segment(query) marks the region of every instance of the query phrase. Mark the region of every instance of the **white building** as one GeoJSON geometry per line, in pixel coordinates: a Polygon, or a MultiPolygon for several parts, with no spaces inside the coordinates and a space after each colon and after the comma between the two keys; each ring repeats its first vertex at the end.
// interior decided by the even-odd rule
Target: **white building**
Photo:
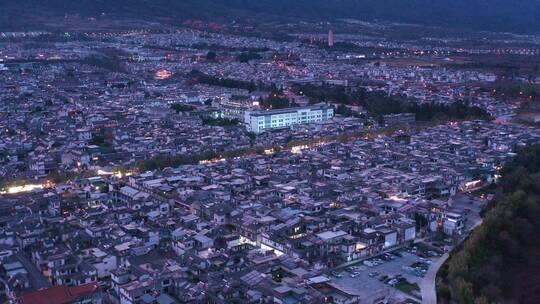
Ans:
{"type": "Polygon", "coordinates": [[[444,214],[443,223],[443,232],[448,235],[461,234],[462,231],[464,227],[464,220],[463,216],[457,213],[449,212],[448,212],[444,214]]]}
{"type": "Polygon", "coordinates": [[[297,124],[314,123],[328,120],[333,118],[334,114],[334,108],[325,104],[320,104],[312,106],[288,108],[284,109],[253,111],[245,111],[244,120],[247,130],[256,133],[260,133],[268,129],[287,128],[293,125],[297,124]]]}
{"type": "Polygon", "coordinates": [[[383,228],[379,231],[384,235],[384,249],[389,248],[397,245],[397,233],[395,230],[383,228]]]}
{"type": "Polygon", "coordinates": [[[117,269],[117,259],[115,255],[109,254],[98,248],[92,248],[87,250],[87,255],[91,258],[87,260],[90,264],[96,268],[98,278],[102,279],[111,275],[111,271],[117,269]]]}

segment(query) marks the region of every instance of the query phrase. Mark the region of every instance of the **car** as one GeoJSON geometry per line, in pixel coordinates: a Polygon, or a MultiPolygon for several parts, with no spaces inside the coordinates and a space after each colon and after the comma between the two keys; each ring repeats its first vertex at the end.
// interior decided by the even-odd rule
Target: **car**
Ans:
{"type": "Polygon", "coordinates": [[[387,254],[383,254],[381,257],[381,259],[385,261],[389,261],[393,259],[393,257],[389,254],[385,253],[387,254]]]}
{"type": "Polygon", "coordinates": [[[377,265],[376,263],[372,261],[366,260],[367,261],[363,261],[363,264],[370,267],[373,267],[377,265]]]}
{"type": "Polygon", "coordinates": [[[432,241],[432,245],[436,247],[440,247],[439,248],[445,245],[443,243],[434,241],[433,243],[432,241]]]}
{"type": "Polygon", "coordinates": [[[398,280],[394,278],[394,279],[389,280],[387,283],[389,285],[393,286],[397,284],[398,282],[398,280]]]}
{"type": "Polygon", "coordinates": [[[341,278],[343,275],[340,273],[336,271],[332,271],[331,274],[333,276],[337,278],[341,278]]]}
{"type": "Polygon", "coordinates": [[[372,272],[367,275],[370,277],[375,277],[379,275],[380,274],[376,271],[374,272],[372,272]]]}

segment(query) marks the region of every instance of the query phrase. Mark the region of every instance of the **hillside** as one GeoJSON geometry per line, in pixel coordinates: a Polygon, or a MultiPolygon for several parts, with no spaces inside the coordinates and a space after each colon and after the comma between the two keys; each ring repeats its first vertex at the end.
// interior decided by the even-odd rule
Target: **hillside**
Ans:
{"type": "Polygon", "coordinates": [[[43,21],[43,16],[63,16],[67,14],[79,14],[83,16],[99,16],[104,12],[108,17],[123,18],[138,18],[153,19],[157,17],[165,17],[175,19],[195,18],[200,19],[224,20],[254,18],[254,17],[277,18],[289,17],[322,20],[332,20],[338,18],[355,18],[369,21],[377,20],[475,30],[503,31],[523,33],[540,33],[540,22],[537,17],[540,13],[540,2],[533,0],[456,0],[452,1],[442,0],[282,0],[116,0],[112,1],[100,0],[19,0],[2,0],[0,4],[0,27],[34,27],[43,21]]]}
{"type": "Polygon", "coordinates": [[[540,303],[540,145],[522,150],[515,159],[504,167],[501,180],[497,187],[496,198],[485,215],[483,224],[477,228],[456,252],[452,253],[448,264],[440,270],[439,277],[443,286],[438,289],[439,302],[448,304],[451,288],[458,303],[540,303]]]}

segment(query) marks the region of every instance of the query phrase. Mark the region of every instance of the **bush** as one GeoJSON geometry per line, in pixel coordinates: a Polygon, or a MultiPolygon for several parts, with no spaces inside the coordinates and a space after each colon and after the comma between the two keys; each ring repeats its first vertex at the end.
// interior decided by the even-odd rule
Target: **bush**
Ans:
{"type": "Polygon", "coordinates": [[[437,296],[440,301],[447,301],[451,300],[451,293],[450,289],[446,286],[441,286],[437,291],[437,296]]]}

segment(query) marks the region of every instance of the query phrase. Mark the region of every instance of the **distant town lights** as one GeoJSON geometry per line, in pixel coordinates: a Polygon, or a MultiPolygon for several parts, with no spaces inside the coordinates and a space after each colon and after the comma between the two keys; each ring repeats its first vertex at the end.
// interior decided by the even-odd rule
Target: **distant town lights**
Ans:
{"type": "Polygon", "coordinates": [[[169,71],[165,69],[161,69],[157,71],[156,70],[154,77],[154,79],[159,80],[164,80],[169,78],[172,76],[172,72],[169,71]]]}

